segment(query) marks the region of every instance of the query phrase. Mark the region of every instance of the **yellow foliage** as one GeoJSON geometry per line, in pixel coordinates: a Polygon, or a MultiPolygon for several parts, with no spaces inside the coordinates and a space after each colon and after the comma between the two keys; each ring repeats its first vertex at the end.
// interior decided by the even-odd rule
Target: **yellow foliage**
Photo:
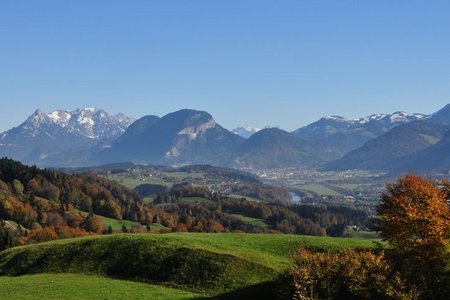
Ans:
{"type": "Polygon", "coordinates": [[[414,290],[405,290],[404,283],[399,273],[392,272],[386,260],[383,252],[377,254],[370,251],[360,251],[349,249],[338,253],[318,252],[313,252],[306,249],[299,249],[296,259],[296,265],[292,272],[294,282],[295,292],[294,298],[303,300],[310,299],[334,299],[338,298],[357,297],[363,299],[372,299],[386,296],[396,299],[416,299],[418,293],[414,290]]]}

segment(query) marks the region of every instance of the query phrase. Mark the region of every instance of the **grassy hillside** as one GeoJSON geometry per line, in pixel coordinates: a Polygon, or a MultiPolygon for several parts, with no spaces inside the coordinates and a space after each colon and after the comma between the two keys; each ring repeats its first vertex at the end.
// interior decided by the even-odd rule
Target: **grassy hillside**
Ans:
{"type": "Polygon", "coordinates": [[[15,300],[16,299],[68,299],[66,300],[77,299],[155,299],[166,300],[196,299],[201,295],[156,285],[112,279],[103,277],[80,274],[46,274],[26,275],[18,277],[0,277],[0,294],[3,299],[15,300]]]}
{"type": "Polygon", "coordinates": [[[255,226],[262,227],[268,227],[269,225],[265,223],[262,219],[254,218],[245,216],[241,214],[230,214],[231,216],[236,217],[247,223],[251,224],[255,226]]]}
{"type": "Polygon", "coordinates": [[[291,256],[299,246],[332,251],[350,247],[371,247],[373,243],[367,240],[336,238],[323,238],[308,236],[249,234],[210,234],[179,233],[162,235],[129,234],[76,238],[14,248],[0,252],[0,276],[11,276],[38,273],[76,273],[89,274],[142,281],[169,286],[188,291],[211,295],[224,293],[270,281],[291,264],[291,256]]]}

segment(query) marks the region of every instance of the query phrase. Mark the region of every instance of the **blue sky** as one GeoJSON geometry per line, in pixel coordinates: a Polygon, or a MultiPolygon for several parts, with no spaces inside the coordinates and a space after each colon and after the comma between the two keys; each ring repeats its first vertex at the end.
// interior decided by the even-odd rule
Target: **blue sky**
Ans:
{"type": "Polygon", "coordinates": [[[48,111],[60,108],[72,109],[89,106],[101,107],[111,113],[122,112],[135,118],[150,114],[162,115],[185,107],[209,111],[220,124],[230,129],[238,125],[275,126],[290,130],[303,126],[325,115],[339,115],[357,117],[379,112],[403,111],[432,113],[450,102],[450,1],[384,1],[304,0],[286,1],[206,0],[116,1],[110,0],[44,1],[0,0],[0,132],[16,126],[37,108],[48,111]]]}

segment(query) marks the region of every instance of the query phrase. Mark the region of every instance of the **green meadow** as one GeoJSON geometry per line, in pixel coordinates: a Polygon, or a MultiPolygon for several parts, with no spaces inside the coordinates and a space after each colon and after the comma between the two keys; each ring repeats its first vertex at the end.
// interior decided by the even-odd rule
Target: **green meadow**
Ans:
{"type": "Polygon", "coordinates": [[[62,273],[60,274],[42,274],[26,275],[15,277],[10,277],[6,276],[0,277],[0,294],[3,299],[15,300],[16,299],[30,300],[53,299],[65,299],[69,300],[76,299],[151,299],[169,300],[194,299],[201,297],[201,295],[158,285],[121,280],[91,275],[62,273]]]}
{"type": "Polygon", "coordinates": [[[171,234],[121,234],[101,236],[93,236],[56,241],[13,248],[0,252],[0,283],[0,295],[14,295],[13,286],[20,286],[22,281],[28,282],[21,291],[17,290],[17,298],[46,298],[52,280],[59,284],[53,295],[57,298],[65,290],[77,290],[84,280],[90,282],[86,287],[86,291],[73,292],[74,298],[88,295],[95,286],[108,286],[108,291],[93,293],[91,299],[105,298],[109,299],[138,298],[148,292],[150,299],[187,299],[194,297],[229,295],[236,291],[250,290],[274,281],[292,265],[294,255],[300,246],[320,251],[337,251],[347,248],[370,248],[374,246],[373,240],[363,239],[320,237],[276,234],[194,233],[175,233],[171,234]],[[136,284],[132,292],[126,288],[127,284],[136,284]],[[27,297],[27,291],[33,292],[33,296],[27,297]],[[113,282],[112,278],[121,280],[113,282]]]}

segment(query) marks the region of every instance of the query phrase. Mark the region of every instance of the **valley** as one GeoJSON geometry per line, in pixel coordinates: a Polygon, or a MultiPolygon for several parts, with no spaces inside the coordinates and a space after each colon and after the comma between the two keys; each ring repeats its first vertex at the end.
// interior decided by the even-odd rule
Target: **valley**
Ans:
{"type": "Polygon", "coordinates": [[[450,17],[450,1],[248,1],[145,1],[110,1],[0,0],[0,300],[132,300],[137,299],[160,300],[204,299],[219,300],[450,300],[450,17]]]}

